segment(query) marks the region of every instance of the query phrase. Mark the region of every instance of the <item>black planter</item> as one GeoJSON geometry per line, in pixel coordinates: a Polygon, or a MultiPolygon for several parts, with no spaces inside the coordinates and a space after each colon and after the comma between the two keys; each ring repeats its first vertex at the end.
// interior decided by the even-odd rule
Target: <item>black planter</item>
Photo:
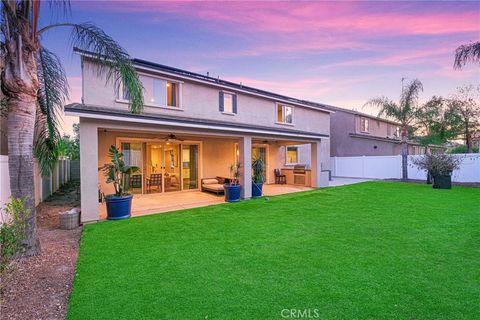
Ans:
{"type": "Polygon", "coordinates": [[[118,220],[128,218],[131,216],[131,207],[133,195],[121,196],[109,195],[105,197],[107,210],[107,220],[118,220]]]}
{"type": "Polygon", "coordinates": [[[241,186],[240,185],[236,185],[224,184],[225,196],[225,201],[228,202],[236,202],[240,201],[241,186]]]}
{"type": "Polygon", "coordinates": [[[433,188],[438,189],[451,189],[452,187],[451,178],[451,174],[447,175],[434,175],[433,178],[433,188]]]}
{"type": "Polygon", "coordinates": [[[262,197],[262,189],[263,183],[256,183],[252,182],[252,198],[257,198],[262,197]]]}

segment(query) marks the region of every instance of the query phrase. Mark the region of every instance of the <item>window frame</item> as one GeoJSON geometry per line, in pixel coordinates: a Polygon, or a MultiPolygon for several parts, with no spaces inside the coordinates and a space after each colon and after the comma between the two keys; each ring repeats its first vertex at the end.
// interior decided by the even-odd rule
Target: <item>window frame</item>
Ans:
{"type": "Polygon", "coordinates": [[[363,133],[369,133],[369,119],[366,117],[361,116],[360,119],[360,132],[363,133]]]}
{"type": "MultiPolygon", "coordinates": [[[[178,110],[183,111],[183,98],[182,100],[183,92],[183,86],[184,82],[179,80],[174,79],[156,75],[154,75],[142,72],[137,72],[139,76],[142,76],[151,78],[154,80],[161,80],[166,82],[165,87],[165,100],[164,104],[159,104],[144,100],[144,106],[167,109],[168,110],[178,110]],[[168,93],[167,84],[169,83],[173,83],[177,84],[177,102],[178,106],[174,106],[168,105],[168,93]]],[[[118,91],[117,96],[115,101],[122,103],[129,103],[130,100],[124,99],[124,86],[121,84],[118,91]]]]}
{"type": "Polygon", "coordinates": [[[223,100],[222,102],[223,106],[223,111],[220,111],[222,114],[235,116],[238,112],[238,97],[236,93],[231,91],[220,90],[222,91],[220,91],[222,94],[223,100]],[[225,95],[230,95],[232,100],[231,101],[231,111],[225,111],[225,95]],[[234,104],[237,103],[237,105],[236,109],[237,109],[235,113],[235,108],[234,104]],[[237,100],[237,102],[234,101],[237,100]]]}
{"type": "Polygon", "coordinates": [[[291,105],[286,104],[277,102],[276,104],[275,102],[275,123],[278,124],[283,125],[287,125],[294,126],[295,124],[295,107],[291,105]],[[285,109],[287,107],[291,109],[292,117],[292,122],[286,122],[285,109]],[[278,109],[280,105],[282,108],[282,121],[278,121],[278,109]]]}
{"type": "Polygon", "coordinates": [[[298,154],[299,147],[296,145],[288,145],[286,146],[285,147],[285,165],[295,165],[299,163],[299,152],[298,154]],[[296,150],[296,162],[288,162],[288,154],[289,148],[295,148],[296,150]]]}

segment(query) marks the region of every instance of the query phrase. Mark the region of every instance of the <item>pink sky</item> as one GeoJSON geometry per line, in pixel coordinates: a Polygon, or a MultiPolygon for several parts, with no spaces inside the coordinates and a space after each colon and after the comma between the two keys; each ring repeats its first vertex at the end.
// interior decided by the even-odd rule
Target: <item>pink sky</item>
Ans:
{"type": "MultiPolygon", "coordinates": [[[[210,74],[225,79],[300,98],[348,108],[361,109],[365,101],[374,96],[383,95],[396,99],[401,91],[401,78],[419,78],[424,84],[423,101],[434,95],[451,95],[459,85],[480,83],[479,67],[472,65],[458,72],[452,68],[455,48],[461,44],[480,40],[480,6],[479,2],[299,2],[154,2],[136,2],[122,1],[84,2],[73,2],[72,10],[74,22],[90,21],[103,28],[126,48],[132,56],[197,72],[210,74]]],[[[60,44],[62,33],[50,35],[46,40],[59,50],[65,61],[72,88],[72,101],[80,99],[79,61],[66,53],[65,45],[60,44]]],[[[376,110],[362,110],[372,113],[376,110]]]]}

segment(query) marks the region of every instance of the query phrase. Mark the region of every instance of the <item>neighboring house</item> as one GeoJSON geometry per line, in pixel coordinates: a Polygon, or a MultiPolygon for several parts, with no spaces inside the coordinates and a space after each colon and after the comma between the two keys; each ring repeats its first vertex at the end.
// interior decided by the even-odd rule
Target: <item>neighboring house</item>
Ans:
{"type": "MultiPolygon", "coordinates": [[[[395,122],[356,111],[330,106],[323,107],[335,112],[331,114],[331,156],[345,157],[350,156],[380,156],[401,155],[401,141],[400,124],[395,122]]],[[[425,154],[425,147],[414,141],[408,141],[408,152],[410,155],[425,154]]],[[[432,145],[428,148],[435,148],[432,145]]]]}
{"type": "MultiPolygon", "coordinates": [[[[83,86],[82,102],[65,106],[65,114],[80,117],[80,153],[82,222],[99,220],[99,190],[105,194],[112,193],[112,186],[105,183],[105,177],[97,169],[109,161],[108,148],[114,144],[124,153],[127,164],[140,166],[141,170],[132,179],[133,192],[139,194],[177,192],[180,198],[185,191],[200,190],[201,179],[220,176],[230,177],[230,165],[238,161],[242,167],[240,180],[243,198],[251,198],[251,157],[259,156],[265,159],[267,183],[275,183],[274,169],[283,168],[286,160],[295,161],[293,152],[287,146],[308,144],[310,152],[307,156],[311,168],[305,185],[316,187],[328,185],[327,175],[323,170],[330,169],[330,111],[325,109],[319,104],[296,99],[199,74],[137,59],[133,60],[145,90],[144,95],[145,106],[142,114],[133,114],[128,111],[127,93],[115,91],[113,83],[105,84],[105,79],[98,76],[97,67],[92,55],[87,52],[77,50],[81,57],[83,86]]],[[[140,197],[139,201],[150,197],[140,197]]]]}

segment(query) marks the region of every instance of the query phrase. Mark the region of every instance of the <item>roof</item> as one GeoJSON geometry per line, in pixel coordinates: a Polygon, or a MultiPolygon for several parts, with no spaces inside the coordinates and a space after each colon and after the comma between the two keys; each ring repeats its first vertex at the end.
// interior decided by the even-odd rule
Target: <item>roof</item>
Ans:
{"type": "Polygon", "coordinates": [[[315,133],[286,128],[279,128],[221,121],[206,119],[202,119],[167,115],[163,114],[150,113],[134,114],[127,110],[115,109],[77,103],[73,103],[65,106],[65,112],[71,115],[97,118],[102,119],[111,119],[135,122],[143,122],[157,124],[163,124],[167,123],[172,126],[182,126],[192,128],[227,131],[239,133],[249,133],[266,134],[289,137],[295,136],[301,138],[319,139],[324,138],[329,138],[329,135],[325,134],[315,133]]]}
{"type": "MultiPolygon", "coordinates": [[[[185,70],[161,64],[135,58],[131,62],[138,68],[149,69],[153,71],[158,71],[158,72],[171,74],[179,77],[201,82],[215,86],[227,87],[235,91],[240,91],[254,95],[258,95],[270,98],[274,100],[280,100],[283,102],[290,103],[296,105],[308,107],[330,113],[335,112],[329,109],[330,106],[323,104],[300,99],[295,98],[244,85],[240,83],[236,83],[232,82],[185,70]]],[[[75,52],[83,56],[95,59],[96,55],[91,52],[76,48],[73,48],[75,52]]]]}
{"type": "Polygon", "coordinates": [[[355,110],[347,109],[329,105],[325,105],[324,107],[325,109],[329,109],[336,112],[343,112],[361,116],[364,117],[368,117],[368,118],[389,123],[400,126],[400,123],[387,119],[381,118],[377,116],[361,112],[355,110]]]}

